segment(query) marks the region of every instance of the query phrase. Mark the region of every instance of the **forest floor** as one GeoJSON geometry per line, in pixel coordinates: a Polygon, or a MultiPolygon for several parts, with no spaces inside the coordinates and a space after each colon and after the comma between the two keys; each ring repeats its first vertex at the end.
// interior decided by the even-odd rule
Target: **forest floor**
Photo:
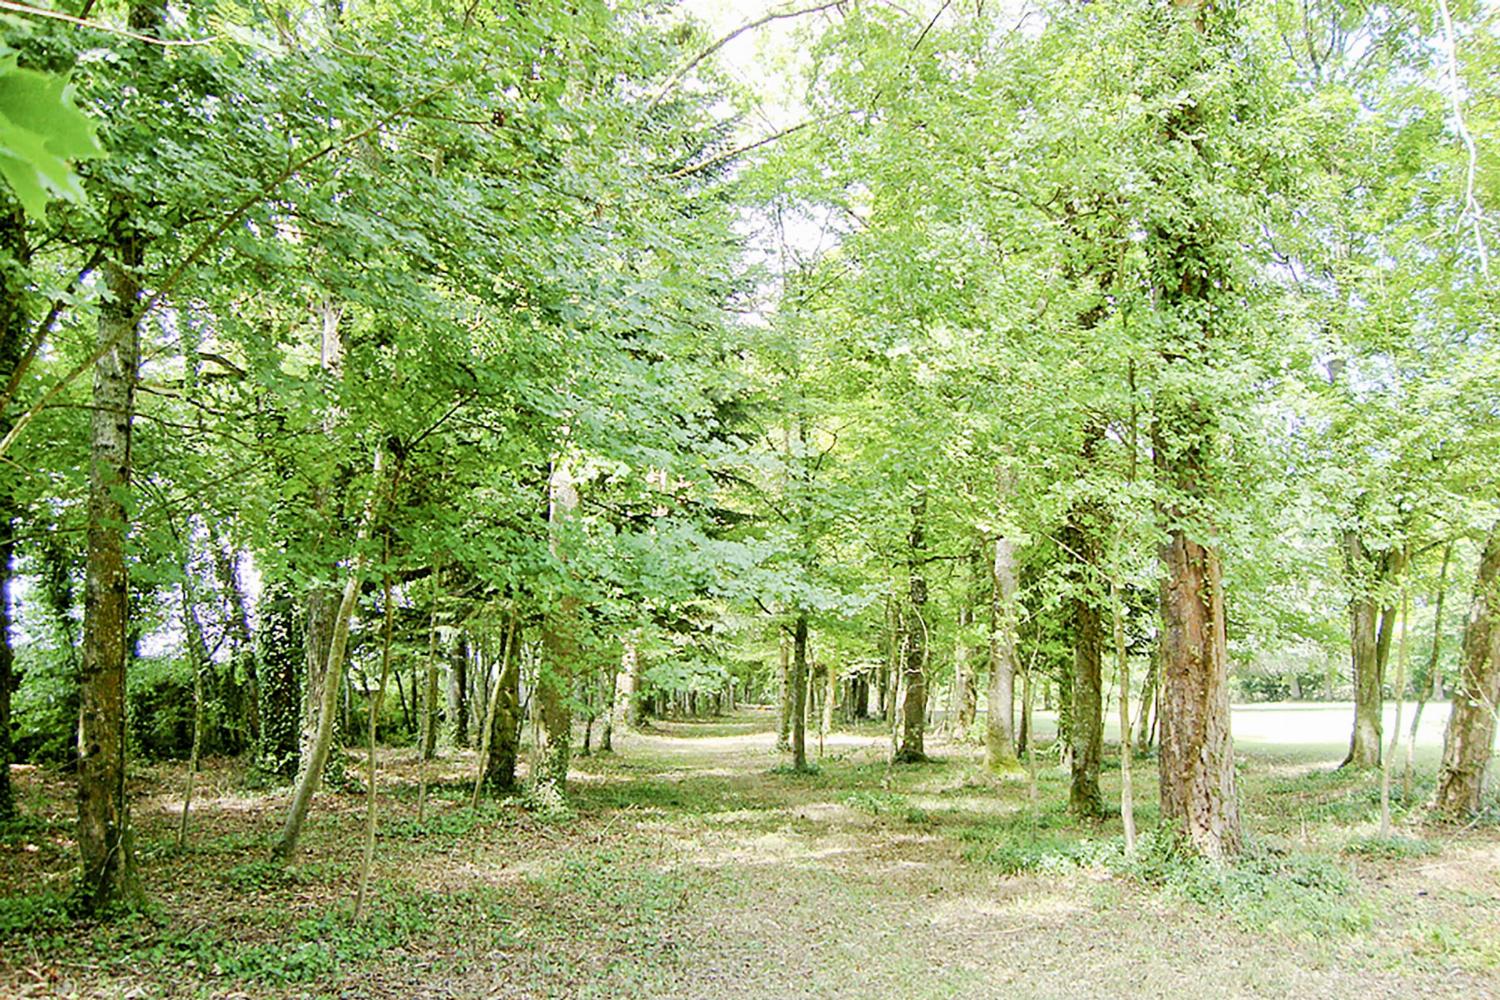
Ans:
{"type": "MultiPolygon", "coordinates": [[[[1066,773],[1039,759],[1034,798],[1027,780],[995,781],[984,772],[978,747],[931,741],[932,763],[889,769],[886,733],[872,723],[830,738],[813,774],[787,773],[773,745],[771,714],[750,709],[723,720],[654,724],[648,732],[617,739],[616,752],[577,760],[568,812],[511,801],[467,808],[473,752],[447,752],[437,766],[426,824],[416,823],[417,759],[411,748],[380,752],[380,827],[371,914],[353,922],[365,796],[327,793],[316,799],[300,863],[288,868],[268,860],[288,789],[251,789],[233,762],[213,762],[200,781],[187,850],[173,848],[184,769],[177,763],[132,768],[133,814],[149,911],[105,924],[76,926],[62,908],[72,864],[72,783],[65,773],[27,767],[15,772],[26,820],[0,830],[0,996],[873,998],[1016,997],[1500,997],[1500,828],[1493,813],[1467,829],[1422,827],[1396,787],[1397,837],[1378,839],[1379,777],[1337,773],[1322,747],[1256,745],[1241,754],[1241,798],[1251,851],[1230,868],[1184,860],[1148,835],[1135,859],[1124,858],[1117,810],[1097,824],[1068,818],[1066,773]]],[[[1149,831],[1156,822],[1154,761],[1136,764],[1137,824],[1149,831]]],[[[1108,760],[1105,797],[1118,802],[1118,761],[1108,760]]],[[[1430,768],[1420,768],[1410,801],[1430,793],[1430,768]]]]}

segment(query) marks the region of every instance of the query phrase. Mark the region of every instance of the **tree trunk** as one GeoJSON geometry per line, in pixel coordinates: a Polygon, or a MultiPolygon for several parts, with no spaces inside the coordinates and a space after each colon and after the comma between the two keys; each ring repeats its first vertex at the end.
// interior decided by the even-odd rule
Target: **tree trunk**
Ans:
{"type": "Polygon", "coordinates": [[[1450,716],[1447,725],[1434,805],[1437,811],[1454,819],[1475,814],[1481,807],[1487,767],[1494,753],[1497,709],[1500,704],[1500,616],[1500,523],[1491,528],[1480,560],[1473,601],[1464,637],[1461,671],[1453,696],[1450,716]]]}
{"type": "Polygon", "coordinates": [[[1177,827],[1201,853],[1214,858],[1237,854],[1241,843],[1229,712],[1227,646],[1220,565],[1216,553],[1187,537],[1185,529],[1172,529],[1161,555],[1166,571],[1161,600],[1163,621],[1161,675],[1160,791],[1162,821],[1177,827]]]}
{"type": "Polygon", "coordinates": [[[977,710],[977,666],[971,654],[972,648],[968,637],[975,621],[975,608],[982,599],[979,578],[982,572],[983,554],[982,548],[977,542],[968,553],[969,586],[966,593],[961,596],[957,619],[957,632],[954,649],[954,694],[952,710],[954,717],[954,742],[965,742],[974,728],[977,710]]]}
{"type": "Polygon", "coordinates": [[[519,709],[519,690],[514,679],[519,676],[511,669],[512,653],[517,627],[517,617],[512,615],[502,641],[499,662],[492,691],[487,698],[487,711],[481,727],[481,748],[470,808],[476,807],[481,789],[486,786],[499,791],[507,791],[513,784],[516,745],[519,733],[514,721],[519,709]],[[503,746],[508,738],[511,742],[508,765],[499,759],[507,750],[503,746]]]}
{"type": "Polygon", "coordinates": [[[421,733],[420,738],[421,758],[423,762],[431,761],[436,754],[437,733],[439,713],[438,628],[438,603],[441,590],[441,570],[435,567],[433,573],[433,592],[429,626],[429,646],[426,660],[421,707],[421,733]]]}
{"type": "Polygon", "coordinates": [[[334,743],[335,718],[350,630],[364,568],[365,556],[363,548],[372,530],[377,490],[382,480],[383,460],[378,451],[374,461],[375,485],[367,502],[355,543],[355,556],[344,586],[329,638],[328,661],[320,671],[322,682],[317,709],[318,726],[301,770],[280,838],[273,849],[273,855],[288,862],[295,858],[298,843],[313,795],[319,784],[334,743]]]}
{"type": "Polygon", "coordinates": [[[792,646],[792,749],[794,757],[794,768],[799,771],[807,771],[806,736],[806,707],[808,691],[808,667],[807,658],[808,636],[808,624],[806,612],[802,612],[795,618],[792,646]]]}
{"type": "Polygon", "coordinates": [[[468,712],[469,708],[468,687],[468,640],[461,632],[454,636],[449,652],[449,667],[447,692],[448,719],[453,746],[460,749],[469,747],[468,712]]]}
{"type": "Polygon", "coordinates": [[[624,635],[622,639],[621,661],[613,696],[613,724],[624,730],[633,731],[639,728],[643,721],[643,708],[640,690],[639,635],[633,631],[624,635]]]}
{"type": "Polygon", "coordinates": [[[101,352],[94,373],[84,626],[80,678],[78,841],[83,869],[78,898],[83,912],[98,913],[117,903],[132,905],[140,900],[125,785],[126,668],[130,657],[125,498],[130,486],[133,407],[139,357],[137,307],[140,291],[137,274],[143,260],[142,245],[132,233],[117,237],[114,258],[106,260],[101,271],[110,296],[99,304],[98,337],[101,352]]]}
{"type": "Polygon", "coordinates": [[[1153,719],[1157,696],[1159,661],[1159,649],[1153,649],[1148,661],[1141,694],[1141,702],[1136,727],[1134,743],[1139,748],[1150,748],[1152,740],[1153,719]]]}
{"type": "Polygon", "coordinates": [[[895,758],[896,763],[925,761],[924,741],[926,717],[926,661],[930,638],[923,611],[927,601],[927,586],[924,574],[926,497],[920,493],[911,506],[912,525],[909,537],[908,571],[909,575],[908,601],[912,622],[907,638],[903,676],[905,692],[902,707],[902,728],[900,746],[895,758]]]}
{"type": "Polygon", "coordinates": [[[1375,768],[1381,763],[1383,661],[1382,646],[1388,649],[1388,629],[1381,628],[1378,595],[1374,592],[1379,582],[1378,574],[1370,572],[1376,561],[1365,548],[1357,532],[1349,529],[1344,536],[1345,564],[1353,592],[1349,604],[1351,656],[1354,703],[1354,720],[1349,751],[1342,765],[1357,768],[1375,768]]]}
{"type": "Polygon", "coordinates": [[[1014,729],[1014,682],[1018,666],[1017,641],[1018,611],[1018,579],[1014,540],[1005,534],[996,537],[992,573],[991,624],[989,646],[990,672],[987,696],[986,763],[994,773],[1015,774],[1021,772],[1014,729]]]}
{"type": "Polygon", "coordinates": [[[790,679],[790,641],[785,634],[778,634],[779,661],[779,675],[778,702],[779,712],[776,749],[782,751],[790,749],[790,733],[792,724],[793,694],[790,679]]]}
{"type": "MultiPolygon", "coordinates": [[[[306,597],[303,684],[301,695],[301,712],[299,742],[299,767],[305,768],[319,737],[322,692],[327,687],[326,674],[332,637],[335,630],[339,606],[338,593],[319,584],[306,597]]],[[[336,718],[330,718],[332,744],[325,761],[336,754],[334,748],[342,741],[336,718]]]]}
{"type": "Polygon", "coordinates": [[[298,773],[300,759],[300,735],[299,709],[301,694],[301,674],[306,655],[297,640],[298,628],[296,598],[286,578],[276,576],[268,582],[261,604],[261,624],[257,640],[257,655],[260,661],[259,674],[262,680],[261,733],[256,752],[256,766],[266,772],[290,779],[298,773]]]}
{"type": "Polygon", "coordinates": [[[495,708],[491,732],[491,753],[485,775],[485,785],[491,792],[502,793],[515,789],[516,765],[519,756],[523,719],[520,685],[520,635],[518,618],[512,618],[510,643],[504,649],[495,696],[495,708]]]}
{"type": "MultiPolygon", "coordinates": [[[[0,823],[16,816],[10,772],[13,755],[11,723],[12,694],[17,685],[11,634],[12,581],[16,531],[20,513],[14,491],[13,471],[8,463],[0,462],[0,823]]],[[[7,259],[0,259],[0,388],[7,384],[21,362],[24,340],[31,329],[22,302],[30,260],[24,216],[17,210],[0,217],[0,251],[7,259]]],[[[13,425],[4,403],[0,403],[0,441],[8,434],[13,425]]]]}
{"type": "MultiPolygon", "coordinates": [[[[544,745],[535,770],[535,784],[551,784],[560,792],[565,792],[571,754],[572,709],[569,695],[578,652],[579,599],[565,592],[544,617],[542,632],[543,662],[537,693],[544,745]]],[[[567,459],[558,459],[549,481],[549,522],[551,529],[550,546],[555,557],[566,564],[567,557],[561,536],[562,526],[573,517],[580,500],[567,459]]]]}
{"type": "MultiPolygon", "coordinates": [[[[1070,810],[1076,815],[1090,817],[1102,815],[1103,805],[1099,783],[1103,743],[1103,712],[1102,667],[1104,636],[1102,619],[1096,598],[1101,561],[1095,512],[1083,505],[1074,505],[1063,533],[1076,566],[1074,585],[1077,591],[1071,602],[1070,614],[1074,635],[1074,652],[1070,682],[1069,744],[1071,760],[1070,810]]],[[[1095,446],[1102,432],[1091,429],[1086,432],[1083,456],[1086,463],[1092,461],[1095,446]]]]}

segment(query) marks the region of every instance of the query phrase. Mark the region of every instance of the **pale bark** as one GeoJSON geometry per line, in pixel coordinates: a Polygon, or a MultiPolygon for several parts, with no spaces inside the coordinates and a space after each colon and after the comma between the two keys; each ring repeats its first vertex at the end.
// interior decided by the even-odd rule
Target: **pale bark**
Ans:
{"type": "Polygon", "coordinates": [[[632,631],[622,637],[621,661],[612,698],[613,725],[627,731],[633,731],[641,727],[643,719],[639,674],[640,668],[639,633],[632,631]]]}
{"type": "MultiPolygon", "coordinates": [[[[566,592],[545,614],[542,630],[543,666],[538,684],[537,695],[543,742],[534,772],[536,784],[553,784],[560,792],[565,791],[571,755],[572,710],[569,695],[578,652],[579,600],[566,592]]],[[[561,535],[576,513],[579,497],[567,459],[558,459],[549,480],[549,504],[550,546],[555,557],[566,565],[567,557],[561,535]]]]}
{"type": "Polygon", "coordinates": [[[993,772],[1005,774],[1020,771],[1014,728],[1014,679],[1018,668],[1017,631],[1019,622],[1018,575],[1014,539],[1002,533],[995,540],[992,574],[991,630],[989,645],[990,671],[987,695],[986,744],[986,763],[993,772]]]}

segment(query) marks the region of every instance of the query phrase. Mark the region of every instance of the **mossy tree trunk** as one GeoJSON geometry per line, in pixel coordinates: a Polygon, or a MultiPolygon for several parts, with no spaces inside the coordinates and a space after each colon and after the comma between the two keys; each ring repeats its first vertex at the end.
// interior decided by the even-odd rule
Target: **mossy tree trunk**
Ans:
{"type": "Polygon", "coordinates": [[[895,756],[896,762],[918,762],[926,759],[924,744],[927,702],[926,677],[927,653],[930,641],[929,631],[924,615],[928,594],[925,573],[926,547],[925,532],[926,496],[920,493],[911,505],[911,527],[908,539],[908,607],[910,622],[904,653],[901,731],[899,748],[895,756]]]}

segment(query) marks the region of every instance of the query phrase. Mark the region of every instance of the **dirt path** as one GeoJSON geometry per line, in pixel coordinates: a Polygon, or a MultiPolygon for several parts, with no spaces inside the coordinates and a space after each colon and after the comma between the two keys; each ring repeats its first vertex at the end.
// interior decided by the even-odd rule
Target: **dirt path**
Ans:
{"type": "MultiPolygon", "coordinates": [[[[943,816],[873,815],[860,802],[900,787],[903,802],[944,803],[965,819],[987,812],[1013,818],[1024,810],[1020,790],[973,785],[973,752],[940,747],[945,763],[888,776],[882,735],[839,736],[827,743],[824,775],[809,779],[771,772],[778,760],[767,721],[756,717],[733,725],[673,725],[622,741],[618,762],[586,765],[583,788],[626,800],[607,811],[608,842],[650,847],[639,860],[677,887],[670,932],[663,935],[657,967],[644,974],[629,960],[591,962],[601,978],[556,986],[501,962],[462,981],[455,996],[597,996],[821,998],[1150,997],[1500,997],[1500,984],[1482,971],[1408,963],[1391,970],[1368,934],[1331,942],[1246,931],[1229,918],[1123,879],[1085,870],[1043,875],[1005,875],[964,859],[964,841],[943,831],[943,816]]],[[[611,939],[581,925],[579,939],[568,946],[577,960],[611,939]]],[[[547,967],[547,959],[531,956],[533,973],[547,967]]]]}
{"type": "MultiPolygon", "coordinates": [[[[1273,869],[1207,873],[1166,861],[1161,871],[1121,873],[1117,823],[1080,827],[1064,815],[1065,775],[1044,765],[1034,806],[1023,783],[995,784],[985,776],[976,751],[934,741],[935,763],[893,770],[884,765],[886,736],[874,726],[829,740],[816,775],[782,771],[767,713],[746,712],[728,721],[668,724],[617,740],[617,753],[579,760],[572,779],[573,814],[549,818],[510,802],[466,808],[473,753],[447,754],[438,771],[427,824],[415,824],[416,757],[410,749],[381,752],[382,818],[372,917],[356,926],[348,906],[364,808],[362,795],[320,795],[297,868],[270,865],[265,853],[287,793],[246,790],[228,764],[206,776],[189,853],[171,852],[178,773],[167,767],[140,774],[135,810],[144,876],[158,908],[152,917],[80,929],[66,923],[0,941],[0,995],[144,997],[715,998],[1043,998],[1132,997],[1500,998],[1500,835],[1494,830],[1369,846],[1370,786],[1287,758],[1246,758],[1241,789],[1254,841],[1267,846],[1273,869]]],[[[66,775],[29,774],[23,783],[38,829],[7,848],[0,886],[0,926],[36,885],[63,885],[71,863],[66,775]]],[[[1153,824],[1155,791],[1148,766],[1137,776],[1142,825],[1153,824]]]]}

